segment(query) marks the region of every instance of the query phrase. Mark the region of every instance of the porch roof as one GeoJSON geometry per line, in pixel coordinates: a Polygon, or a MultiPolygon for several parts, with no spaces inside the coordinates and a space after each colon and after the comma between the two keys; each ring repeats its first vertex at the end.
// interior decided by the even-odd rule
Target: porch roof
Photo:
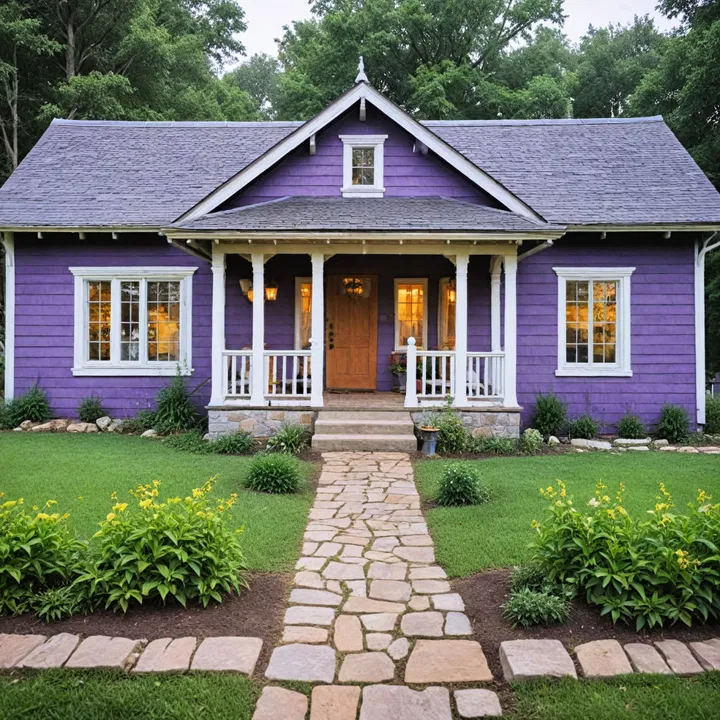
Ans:
{"type": "Polygon", "coordinates": [[[193,221],[175,224],[172,228],[194,231],[356,231],[412,231],[443,232],[447,231],[490,232],[555,232],[565,230],[560,226],[531,221],[511,212],[494,209],[458,200],[439,197],[411,198],[394,197],[374,198],[346,198],[293,196],[277,200],[210,214],[193,221]]]}

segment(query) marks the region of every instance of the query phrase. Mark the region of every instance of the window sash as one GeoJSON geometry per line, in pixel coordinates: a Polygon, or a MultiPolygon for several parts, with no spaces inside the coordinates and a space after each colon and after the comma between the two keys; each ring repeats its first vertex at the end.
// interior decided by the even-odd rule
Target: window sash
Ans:
{"type": "Polygon", "coordinates": [[[408,346],[402,341],[411,336],[415,337],[417,349],[427,349],[428,333],[428,278],[396,278],[394,287],[395,327],[395,352],[405,352],[408,346]],[[410,303],[400,300],[401,289],[406,289],[419,291],[421,297],[416,297],[414,302],[411,297],[410,303]],[[401,320],[401,305],[409,305],[413,316],[407,320],[401,320]],[[402,325],[416,325],[414,333],[412,327],[403,332],[402,325]]]}
{"type": "Polygon", "coordinates": [[[295,350],[309,349],[309,343],[312,333],[312,278],[308,277],[296,277],[295,300],[295,350]],[[305,287],[307,294],[302,294],[305,287]]]}
{"type": "Polygon", "coordinates": [[[456,313],[456,303],[450,300],[449,293],[451,278],[441,278],[439,286],[438,319],[438,349],[445,349],[454,350],[456,341],[456,327],[455,323],[456,313]]]}

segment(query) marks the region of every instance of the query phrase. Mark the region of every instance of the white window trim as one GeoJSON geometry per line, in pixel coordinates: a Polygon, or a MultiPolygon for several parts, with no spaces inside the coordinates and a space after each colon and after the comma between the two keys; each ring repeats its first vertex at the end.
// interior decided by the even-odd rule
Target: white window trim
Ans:
{"type": "Polygon", "coordinates": [[[399,284],[422,284],[424,289],[423,292],[423,327],[422,350],[428,350],[428,278],[394,278],[394,285],[394,352],[407,352],[407,346],[401,346],[399,343],[400,332],[398,306],[399,302],[398,291],[399,284]]]}
{"type": "Polygon", "coordinates": [[[301,290],[301,286],[304,284],[309,284],[312,286],[312,277],[296,277],[295,282],[295,315],[294,338],[294,346],[297,351],[302,349],[300,342],[301,338],[302,303],[301,290]]]}
{"type": "Polygon", "coordinates": [[[388,136],[384,135],[339,135],[340,139],[343,143],[343,186],[341,190],[343,197],[352,198],[364,197],[375,198],[380,198],[384,196],[384,143],[388,136]],[[352,184],[352,151],[356,148],[369,148],[374,149],[374,184],[370,186],[360,186],[352,184]]]}
{"type": "Polygon", "coordinates": [[[558,365],[555,375],[561,377],[632,377],[631,360],[631,277],[635,267],[613,267],[593,268],[571,267],[556,267],[552,269],[558,277],[558,365]],[[591,280],[618,281],[617,309],[616,348],[616,364],[593,364],[592,359],[592,337],[590,336],[589,363],[567,363],[566,356],[566,281],[593,281],[591,280]]]}
{"type": "MultiPolygon", "coordinates": [[[[104,376],[108,377],[131,376],[174,376],[179,370],[184,374],[192,374],[192,275],[197,271],[198,267],[69,267],[74,277],[74,364],[72,370],[73,376],[104,376]],[[150,362],[120,361],[120,283],[124,281],[180,281],[180,324],[179,361],[165,362],[150,362]],[[92,281],[111,281],[111,361],[90,361],[87,357],[87,282],[92,281]]],[[[142,311],[140,316],[141,338],[145,336],[146,329],[142,311]]],[[[144,304],[142,284],[140,304],[144,304]]]]}

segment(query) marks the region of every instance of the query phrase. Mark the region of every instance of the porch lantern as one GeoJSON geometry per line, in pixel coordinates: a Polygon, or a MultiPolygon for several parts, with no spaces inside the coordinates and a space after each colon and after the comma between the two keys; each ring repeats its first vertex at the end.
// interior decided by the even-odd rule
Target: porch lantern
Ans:
{"type": "Polygon", "coordinates": [[[344,291],[349,297],[358,298],[362,296],[364,292],[364,286],[362,280],[359,278],[350,277],[343,279],[344,291]]]}
{"type": "Polygon", "coordinates": [[[273,281],[265,285],[265,297],[267,302],[273,302],[277,300],[278,292],[278,284],[273,281]]]}
{"type": "Polygon", "coordinates": [[[449,304],[455,304],[456,300],[456,280],[454,276],[448,281],[447,292],[447,296],[449,304]]]}
{"type": "Polygon", "coordinates": [[[251,287],[247,290],[246,296],[249,302],[252,304],[254,295],[253,288],[251,287]]]}

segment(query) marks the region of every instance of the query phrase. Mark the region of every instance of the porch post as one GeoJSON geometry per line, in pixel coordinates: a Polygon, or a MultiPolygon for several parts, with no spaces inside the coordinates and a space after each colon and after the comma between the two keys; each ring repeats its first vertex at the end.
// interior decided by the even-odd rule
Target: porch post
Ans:
{"type": "Polygon", "coordinates": [[[225,349],[225,253],[218,249],[214,242],[212,248],[212,261],[211,266],[213,282],[212,287],[212,316],[211,345],[212,353],[211,376],[211,397],[210,404],[215,407],[224,403],[227,387],[227,378],[226,367],[223,355],[225,349]]]}
{"type": "Polygon", "coordinates": [[[311,407],[323,407],[324,367],[324,348],[325,342],[324,319],[324,254],[320,252],[311,253],[312,273],[311,328],[311,407]]]}
{"type": "Polygon", "coordinates": [[[501,284],[502,256],[492,256],[490,268],[491,276],[491,352],[499,352],[501,348],[501,284]]]}
{"type": "Polygon", "coordinates": [[[454,390],[455,396],[454,402],[455,406],[462,407],[467,405],[467,341],[468,329],[467,324],[468,302],[468,275],[469,253],[456,254],[456,313],[455,344],[455,386],[454,390]]]}
{"type": "Polygon", "coordinates": [[[517,339],[516,277],[517,271],[517,254],[513,255],[506,255],[504,260],[505,274],[505,306],[504,310],[505,326],[504,330],[505,340],[505,368],[504,403],[505,407],[517,407],[517,401],[516,385],[517,339]]]}
{"type": "Polygon", "coordinates": [[[404,405],[407,408],[418,408],[417,383],[417,352],[416,341],[414,337],[409,337],[407,341],[406,372],[406,393],[404,405]]]}
{"type": "Polygon", "coordinates": [[[260,252],[252,252],[251,257],[253,276],[252,331],[252,355],[251,376],[252,380],[251,395],[251,405],[256,406],[266,405],[265,396],[266,384],[264,354],[264,304],[265,300],[264,281],[264,254],[260,252]]]}

